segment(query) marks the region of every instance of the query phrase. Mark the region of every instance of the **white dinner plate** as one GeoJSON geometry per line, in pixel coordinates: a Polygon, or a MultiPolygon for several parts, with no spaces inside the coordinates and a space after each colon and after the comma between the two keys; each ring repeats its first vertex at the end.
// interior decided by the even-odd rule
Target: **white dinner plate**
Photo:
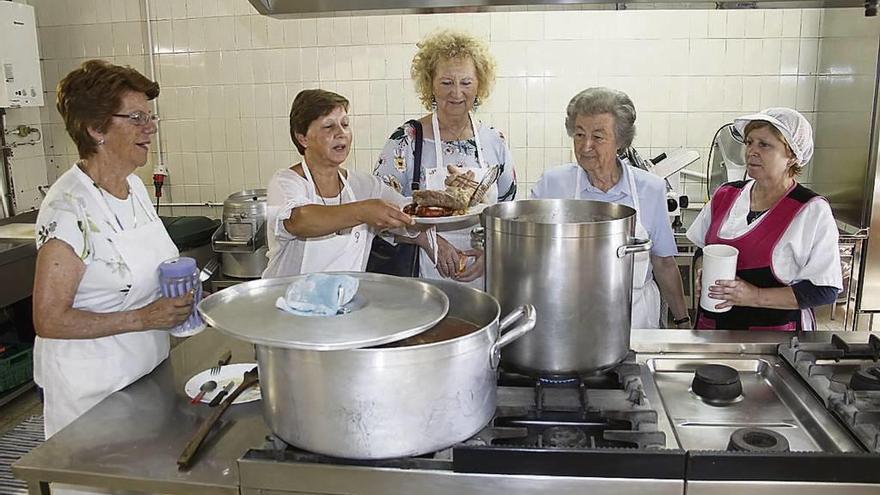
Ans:
{"type": "Polygon", "coordinates": [[[452,223],[456,223],[469,218],[479,215],[489,205],[484,203],[480,203],[466,210],[465,214],[441,217],[422,217],[414,216],[412,217],[417,224],[427,224],[432,225],[452,223]]]}
{"type": "MultiPolygon", "coordinates": [[[[219,374],[215,375],[211,375],[211,370],[207,369],[198,373],[189,379],[185,385],[185,392],[190,399],[194,398],[200,391],[201,385],[210,380],[217,382],[217,387],[212,391],[206,393],[201,400],[202,403],[209,403],[231,380],[234,384],[228,393],[230,394],[242,383],[244,373],[257,366],[257,363],[238,363],[234,364],[229,364],[221,367],[219,374]]],[[[261,393],[259,385],[255,385],[242,392],[232,404],[240,404],[255,401],[261,399],[261,393]]]]}

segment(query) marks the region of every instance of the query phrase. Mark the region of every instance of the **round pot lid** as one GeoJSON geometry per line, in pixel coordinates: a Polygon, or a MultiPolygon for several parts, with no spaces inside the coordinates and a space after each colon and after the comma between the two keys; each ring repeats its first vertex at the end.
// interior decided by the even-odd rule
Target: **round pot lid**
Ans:
{"type": "Polygon", "coordinates": [[[405,339],[430,328],[446,316],[449,306],[448,297],[441,289],[416,279],[369,273],[342,273],[359,279],[358,291],[352,301],[345,305],[346,313],[333,316],[298,316],[276,308],[275,301],[284,295],[290,284],[306,275],[250,281],[233,286],[208,296],[199,303],[198,310],[208,324],[229,335],[252,343],[284,348],[315,350],[343,350],[374,346],[405,339]]]}

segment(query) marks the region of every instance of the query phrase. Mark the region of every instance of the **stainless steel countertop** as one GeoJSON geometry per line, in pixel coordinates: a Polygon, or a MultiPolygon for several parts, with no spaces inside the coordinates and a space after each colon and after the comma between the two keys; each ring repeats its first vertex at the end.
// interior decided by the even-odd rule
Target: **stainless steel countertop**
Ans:
{"type": "Polygon", "coordinates": [[[239,478],[236,460],[250,448],[261,447],[269,431],[263,422],[260,402],[234,405],[225,413],[222,427],[202,447],[190,471],[179,472],[175,461],[201,422],[212,410],[205,405],[191,406],[183,390],[185,382],[196,373],[210,367],[226,349],[232,350],[232,362],[254,362],[253,345],[229,338],[211,328],[175,346],[169,358],[150,374],[126,388],[112,395],[16,463],[12,468],[15,476],[31,483],[41,481],[58,482],[159,493],[204,494],[239,494],[239,478]]]}
{"type": "MultiPolygon", "coordinates": [[[[123,390],[112,395],[14,465],[12,473],[30,483],[55,481],[104,487],[165,493],[206,494],[239,494],[239,478],[237,461],[248,449],[262,447],[269,431],[263,420],[260,402],[232,406],[219,435],[208,440],[190,472],[177,471],[176,459],[201,421],[211,411],[206,405],[190,406],[183,390],[186,380],[194,374],[211,366],[226,348],[233,350],[233,362],[253,362],[253,347],[209,329],[188,339],[172,350],[171,356],[152,373],[123,390]]],[[[792,335],[781,332],[647,330],[632,330],[632,347],[639,353],[659,355],[670,354],[775,354],[777,345],[790,339],[792,335]]],[[[850,342],[866,342],[868,333],[847,332],[838,334],[850,342]]],[[[829,339],[826,332],[813,332],[799,337],[804,343],[814,339],[829,339]]]]}

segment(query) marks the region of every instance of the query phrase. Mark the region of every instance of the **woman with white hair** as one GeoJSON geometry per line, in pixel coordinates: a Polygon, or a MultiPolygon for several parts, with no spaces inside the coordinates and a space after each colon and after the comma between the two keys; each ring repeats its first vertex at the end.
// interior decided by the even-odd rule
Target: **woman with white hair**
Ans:
{"type": "Polygon", "coordinates": [[[689,329],[690,321],[684,299],[680,274],[674,258],[677,249],[667,215],[665,182],[651,173],[626,164],[618,158],[619,153],[629,148],[635,135],[636,114],[633,102],[625,93],[613,89],[599,87],[587,89],[574,96],[568,105],[565,123],[567,131],[573,142],[573,149],[577,162],[560,166],[545,172],[532,189],[531,197],[539,199],[582,199],[624,204],[636,210],[636,237],[652,240],[651,252],[635,254],[633,270],[632,328],[658,328],[660,320],[661,295],[669,307],[676,327],[689,329]]]}
{"type": "Polygon", "coordinates": [[[769,108],[759,113],[735,119],[734,127],[744,137],[748,179],[723,185],[718,189],[687,232],[687,237],[700,248],[710,244],[725,244],[739,249],[735,280],[717,280],[709,288],[709,297],[719,300],[714,308],[728,312],[699,311],[696,328],[700,329],[815,330],[813,307],[833,303],[842,288],[837,229],[828,201],[797,182],[796,178],[813,154],[812,128],[804,116],[790,108],[769,108]]]}

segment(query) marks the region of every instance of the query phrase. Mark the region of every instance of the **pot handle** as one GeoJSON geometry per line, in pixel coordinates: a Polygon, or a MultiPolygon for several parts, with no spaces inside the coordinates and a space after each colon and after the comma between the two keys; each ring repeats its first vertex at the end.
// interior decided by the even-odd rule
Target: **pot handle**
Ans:
{"type": "Polygon", "coordinates": [[[470,233],[470,237],[471,247],[478,250],[485,251],[485,231],[484,227],[480,226],[472,229],[470,233]]]}
{"type": "Polygon", "coordinates": [[[649,251],[652,247],[652,241],[649,239],[632,238],[632,243],[618,247],[617,252],[617,257],[622,258],[628,255],[649,251]]]}
{"type": "Polygon", "coordinates": [[[527,304],[519,307],[501,319],[499,326],[499,331],[500,335],[498,339],[490,348],[490,362],[493,369],[497,368],[500,362],[501,354],[501,349],[530,331],[535,327],[536,321],[536,311],[533,305],[527,304]],[[525,321],[505,332],[506,329],[524,317],[525,321]]]}

